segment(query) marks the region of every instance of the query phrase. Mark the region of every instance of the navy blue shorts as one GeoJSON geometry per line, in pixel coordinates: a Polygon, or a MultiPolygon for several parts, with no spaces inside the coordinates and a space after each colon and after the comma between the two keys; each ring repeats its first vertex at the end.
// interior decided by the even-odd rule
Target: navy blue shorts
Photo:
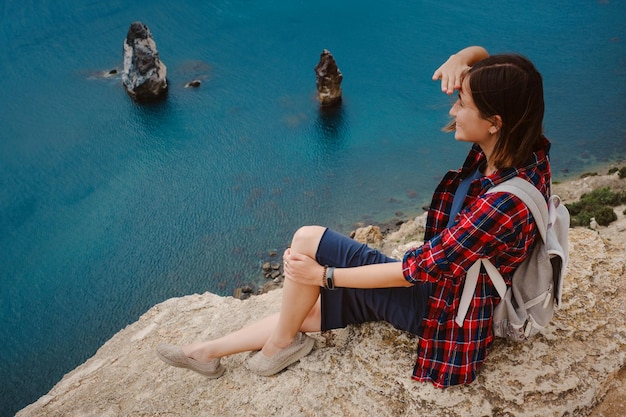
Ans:
{"type": "MultiPolygon", "coordinates": [[[[370,289],[338,288],[334,290],[321,289],[321,331],[345,327],[350,324],[356,324],[374,321],[386,321],[398,329],[417,334],[422,318],[426,315],[428,298],[431,291],[431,283],[415,284],[411,287],[402,287],[370,289]]],[[[321,264],[340,268],[398,261],[348,237],[327,229],[322,236],[316,255],[317,262],[321,264]]]]}

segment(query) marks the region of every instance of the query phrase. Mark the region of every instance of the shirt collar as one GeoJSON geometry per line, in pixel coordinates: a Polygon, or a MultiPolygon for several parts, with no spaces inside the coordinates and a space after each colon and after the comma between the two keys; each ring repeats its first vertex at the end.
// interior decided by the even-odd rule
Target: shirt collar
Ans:
{"type": "MultiPolygon", "coordinates": [[[[518,176],[523,172],[533,171],[538,169],[541,172],[547,172],[549,169],[549,152],[551,145],[548,139],[543,135],[539,145],[534,151],[532,155],[524,166],[517,168],[515,167],[500,169],[493,174],[487,177],[481,178],[481,186],[486,189],[512,178],[518,176]]],[[[486,158],[483,152],[478,145],[474,144],[471,149],[461,169],[461,177],[465,178],[483,166],[486,162],[486,158]]]]}

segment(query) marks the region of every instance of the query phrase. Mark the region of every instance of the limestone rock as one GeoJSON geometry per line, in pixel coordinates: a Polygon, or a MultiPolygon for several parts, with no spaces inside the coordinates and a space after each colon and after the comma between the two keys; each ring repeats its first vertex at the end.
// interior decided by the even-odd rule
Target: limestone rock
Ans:
{"type": "Polygon", "coordinates": [[[379,249],[381,251],[389,256],[397,259],[401,259],[407,250],[418,246],[422,244],[422,240],[424,235],[427,216],[427,212],[405,222],[401,225],[398,230],[390,233],[386,235],[379,249]]]}
{"type": "Polygon", "coordinates": [[[228,371],[220,379],[210,380],[190,371],[167,366],[157,358],[153,350],[160,341],[180,344],[217,337],[279,310],[283,290],[278,290],[243,301],[208,293],[169,300],[155,306],[104,344],[94,356],[66,376],[46,395],[18,413],[17,417],[74,415],[87,416],[123,416],[158,415],[181,416],[215,415],[232,416],[472,416],[586,416],[618,379],[619,370],[626,365],[626,316],[623,311],[626,300],[626,252],[624,246],[603,238],[598,232],[587,229],[572,229],[570,235],[570,265],[565,282],[563,303],[546,332],[521,345],[498,339],[473,384],[440,390],[427,383],[415,382],[410,377],[415,358],[416,338],[384,323],[374,323],[313,335],[317,343],[312,353],[280,374],[267,378],[252,375],[245,367],[246,352],[222,359],[228,371]]]}
{"type": "Polygon", "coordinates": [[[370,225],[356,229],[351,237],[358,242],[370,245],[370,246],[375,248],[379,248],[383,240],[383,237],[379,227],[377,226],[370,225]]]}
{"type": "Polygon", "coordinates": [[[582,195],[601,187],[609,187],[613,192],[626,191],[626,179],[620,178],[618,172],[610,174],[592,176],[588,176],[561,183],[557,183],[553,184],[553,193],[554,193],[560,196],[564,203],[569,203],[578,200],[582,195]]]}
{"type": "Polygon", "coordinates": [[[340,104],[342,100],[342,95],[341,84],[343,76],[337,65],[333,56],[328,50],[324,49],[321,54],[319,62],[315,67],[316,77],[316,84],[318,92],[318,99],[322,107],[329,107],[340,104]]]}
{"type": "Polygon", "coordinates": [[[168,88],[166,76],[166,66],[160,61],[157,49],[151,33],[148,27],[140,22],[133,22],[130,27],[123,46],[124,54],[124,66],[122,76],[122,82],[131,98],[138,102],[151,101],[157,100],[164,97],[168,88]]]}

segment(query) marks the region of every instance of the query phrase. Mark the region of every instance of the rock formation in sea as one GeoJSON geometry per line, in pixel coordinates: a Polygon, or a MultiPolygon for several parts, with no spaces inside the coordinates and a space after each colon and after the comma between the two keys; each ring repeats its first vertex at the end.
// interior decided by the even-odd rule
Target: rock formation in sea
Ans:
{"type": "Polygon", "coordinates": [[[166,95],[168,88],[166,76],[166,67],[160,60],[156,45],[149,29],[146,25],[140,22],[133,22],[130,26],[128,33],[123,45],[124,57],[124,66],[122,76],[122,81],[129,96],[138,102],[154,101],[162,98],[166,95]]]}
{"type": "Polygon", "coordinates": [[[342,95],[341,84],[343,76],[337,65],[333,56],[328,50],[324,49],[321,54],[319,62],[315,67],[316,77],[316,83],[318,94],[318,99],[322,107],[330,107],[340,104],[342,100],[342,95]]]}

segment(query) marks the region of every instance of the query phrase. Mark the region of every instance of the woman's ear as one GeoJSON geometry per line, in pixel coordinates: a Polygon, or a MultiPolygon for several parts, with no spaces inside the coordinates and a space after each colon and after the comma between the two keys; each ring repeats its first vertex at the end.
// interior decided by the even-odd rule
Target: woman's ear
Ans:
{"type": "Polygon", "coordinates": [[[490,120],[492,124],[489,129],[490,134],[494,134],[498,132],[501,129],[502,125],[502,120],[501,116],[497,115],[493,116],[492,116],[490,120]]]}

